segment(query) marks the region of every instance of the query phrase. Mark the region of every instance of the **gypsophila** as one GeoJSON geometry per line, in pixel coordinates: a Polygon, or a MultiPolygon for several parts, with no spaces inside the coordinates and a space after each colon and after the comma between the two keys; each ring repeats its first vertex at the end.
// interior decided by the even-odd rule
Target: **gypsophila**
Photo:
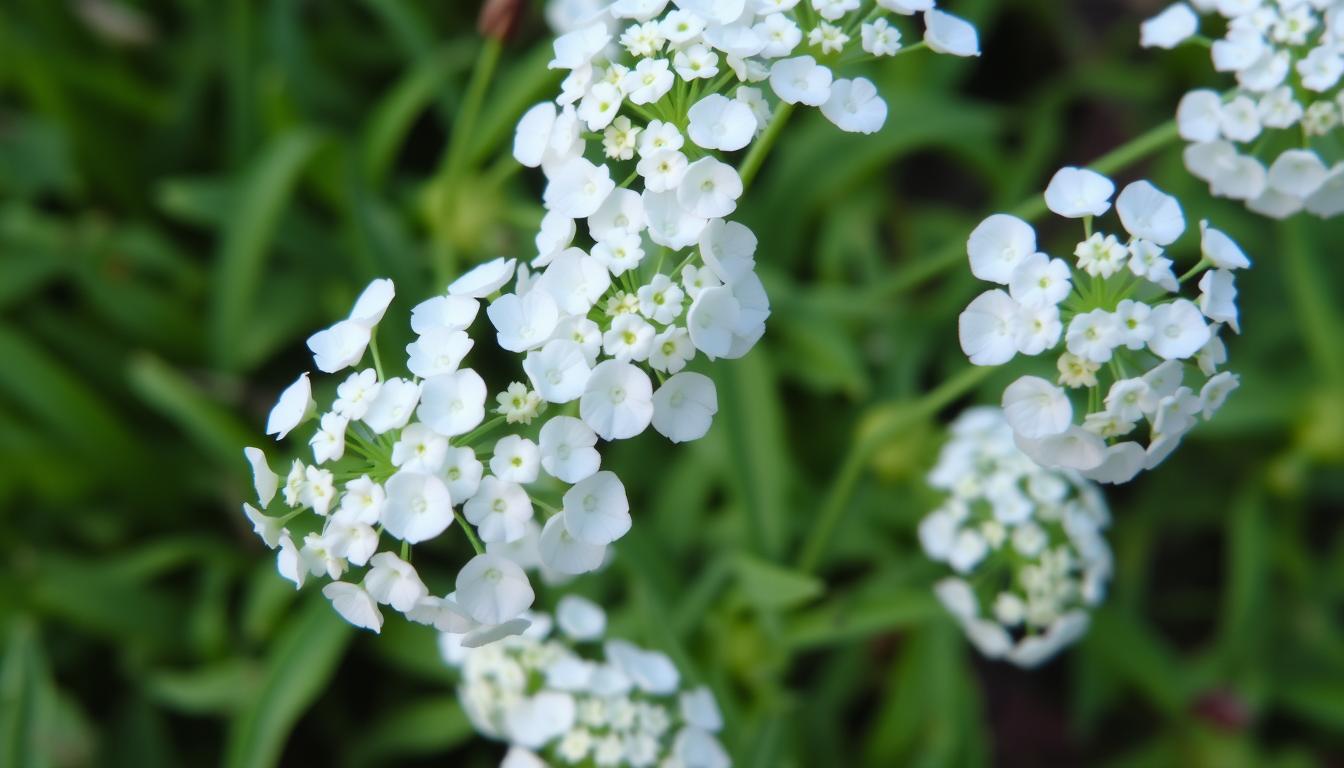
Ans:
{"type": "Polygon", "coordinates": [[[1286,218],[1304,210],[1326,219],[1344,212],[1344,150],[1340,144],[1341,111],[1344,107],[1344,33],[1339,4],[1330,0],[1284,0],[1264,2],[1198,0],[1190,5],[1178,2],[1142,25],[1142,44],[1146,47],[1172,48],[1196,37],[1200,21],[1197,12],[1217,15],[1226,32],[1209,45],[1214,70],[1235,75],[1236,86],[1224,91],[1198,89],[1185,94],[1176,111],[1180,136],[1187,141],[1185,164],[1192,174],[1209,183],[1214,195],[1244,201],[1250,210],[1274,218],[1286,218]]]}
{"type": "MultiPolygon", "coordinates": [[[[254,476],[256,505],[244,504],[245,515],[265,544],[276,551],[279,573],[300,588],[313,576],[331,580],[322,590],[342,616],[357,626],[380,632],[385,608],[460,636],[465,645],[486,643],[522,629],[534,594],[526,571],[537,570],[550,582],[597,569],[604,564],[608,547],[631,528],[630,505],[619,477],[602,469],[597,442],[635,437],[651,426],[674,443],[697,439],[708,431],[718,407],[714,386],[704,374],[682,370],[697,354],[686,327],[673,324],[698,310],[679,285],[662,273],[625,294],[628,310],[596,323],[597,307],[617,289],[610,270],[572,247],[527,281],[514,260],[496,259],[461,275],[443,294],[416,305],[410,316],[416,338],[405,348],[404,371],[392,371],[378,351],[377,329],[395,294],[390,280],[376,280],[362,293],[349,317],[309,338],[318,369],[341,376],[330,410],[319,410],[308,372],[283,391],[268,419],[267,432],[281,439],[311,420],[317,423],[307,443],[311,460],[294,459],[282,483],[258,447],[244,450],[254,476]],[[450,534],[457,527],[476,551],[444,593],[432,593],[410,562],[413,546],[450,534]],[[497,346],[518,354],[521,380],[494,391],[465,361],[477,342],[470,334],[485,301],[497,346]]],[[[733,322],[712,327],[726,336],[718,356],[743,355],[762,333],[769,307],[751,269],[755,242],[734,225],[706,226],[701,243],[733,322]]],[[[607,233],[636,230],[643,212],[637,207],[596,213],[589,224],[607,233]]]]}
{"type": "Polygon", "coordinates": [[[521,634],[484,647],[464,648],[458,635],[444,634],[439,647],[445,661],[460,672],[458,697],[472,725],[482,735],[510,745],[500,768],[530,768],[577,765],[640,768],[730,768],[732,762],[715,735],[724,723],[713,693],[705,686],[689,687],[668,655],[615,638],[604,641],[607,617],[599,606],[575,595],[561,598],[554,617],[530,612],[531,626],[521,634]]]}
{"type": "Polygon", "coordinates": [[[1200,227],[1201,259],[1179,278],[1165,250],[1182,238],[1188,228],[1179,202],[1144,180],[1129,185],[1115,198],[1114,207],[1124,235],[1092,230],[1095,218],[1111,210],[1114,183],[1088,169],[1064,168],[1053,178],[1044,196],[1050,210],[1063,217],[1083,219],[1084,239],[1071,250],[1072,259],[1051,257],[1038,244],[1035,230],[1023,220],[1002,213],[989,217],[973,231],[967,243],[971,272],[978,278],[1002,286],[979,295],[959,317],[960,346],[975,365],[998,366],[1022,355],[1058,354],[1057,365],[1014,381],[1004,392],[1002,406],[1020,448],[1043,466],[1071,468],[1099,482],[1122,483],[1164,461],[1199,420],[1210,419],[1240,381],[1235,374],[1218,370],[1227,358],[1220,333],[1225,327],[1240,333],[1233,273],[1251,263],[1229,236],[1203,222],[1200,227]],[[1192,286],[1199,291],[1188,298],[1181,294],[1192,286]]]}
{"type": "Polygon", "coordinates": [[[923,549],[933,561],[946,564],[955,574],[938,582],[934,590],[946,609],[958,621],[971,643],[985,656],[1025,667],[1036,667],[1079,638],[1089,626],[1089,611],[1103,600],[1113,569],[1112,555],[1102,533],[1109,523],[1109,512],[1098,489],[1073,471],[1044,469],[1016,448],[1012,432],[999,409],[982,406],[963,413],[950,427],[951,435],[928,478],[929,485],[948,494],[946,501],[922,520],[918,532],[923,549]]]}

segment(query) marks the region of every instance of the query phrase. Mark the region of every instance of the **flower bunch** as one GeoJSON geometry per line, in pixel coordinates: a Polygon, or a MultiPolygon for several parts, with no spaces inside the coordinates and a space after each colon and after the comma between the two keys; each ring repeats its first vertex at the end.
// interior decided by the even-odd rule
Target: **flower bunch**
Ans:
{"type": "Polygon", "coordinates": [[[1142,44],[1148,47],[1171,48],[1197,34],[1200,13],[1215,13],[1224,21],[1224,36],[1209,43],[1214,69],[1235,75],[1237,86],[1225,92],[1203,89],[1188,92],[1180,103],[1176,117],[1181,137],[1190,142],[1185,152],[1185,164],[1194,175],[1209,183],[1213,194],[1244,201],[1252,211],[1283,219],[1304,210],[1324,218],[1344,213],[1344,153],[1339,142],[1344,96],[1344,14],[1334,0],[1280,0],[1276,2],[1248,2],[1244,0],[1193,0],[1192,5],[1177,3],[1142,25],[1142,44]]]}
{"type": "Polygon", "coordinates": [[[1013,433],[998,408],[982,407],[966,411],[950,426],[951,436],[928,478],[930,485],[949,494],[944,504],[926,516],[918,527],[921,544],[931,560],[949,565],[957,575],[938,582],[935,593],[982,654],[1026,667],[1035,667],[1078,638],[1089,625],[1089,609],[1102,602],[1112,571],[1112,555],[1102,533],[1109,522],[1109,511],[1097,488],[1072,471],[1044,469],[1016,448],[1013,433]]]}
{"type": "MultiPolygon", "coordinates": [[[[674,378],[666,399],[695,404],[713,397],[707,379],[675,377],[697,353],[709,359],[741,357],[761,338],[770,311],[768,298],[753,268],[757,239],[747,227],[729,220],[748,182],[728,158],[756,142],[780,105],[814,105],[843,129],[871,133],[882,126],[888,110],[869,80],[834,79],[831,69],[810,55],[791,56],[807,36],[825,61],[842,62],[852,32],[872,56],[900,51],[899,34],[881,11],[925,12],[927,47],[968,55],[979,52],[974,27],[934,9],[928,0],[886,0],[861,20],[858,2],[707,2],[622,0],[606,7],[592,23],[557,38],[551,67],[567,72],[556,100],[533,106],[517,125],[512,153],[522,165],[543,170],[545,209],[530,266],[541,273],[521,279],[516,290],[491,306],[503,347],[521,351],[552,338],[575,340],[591,361],[599,350],[615,360],[602,374],[628,392],[638,384],[637,365],[674,378]]],[[[686,429],[671,438],[690,439],[694,430],[686,429]]]]}
{"type": "MultiPolygon", "coordinates": [[[[278,478],[259,448],[245,449],[253,470],[259,508],[245,503],[244,510],[265,543],[278,551],[278,571],[300,587],[310,575],[334,580],[322,590],[351,624],[379,631],[383,604],[418,622],[466,635],[468,643],[485,642],[527,625],[514,620],[532,604],[533,592],[523,566],[507,554],[525,541],[535,551],[531,565],[562,576],[600,568],[608,546],[630,529],[629,503],[619,477],[601,469],[598,441],[631,438],[651,426],[677,442],[705,434],[717,409],[713,384],[703,374],[682,371],[666,378],[655,392],[648,375],[630,363],[629,326],[616,325],[603,336],[587,316],[604,290],[589,290],[607,271],[552,271],[532,279],[523,272],[521,293],[499,294],[515,278],[516,262],[499,258],[462,275],[447,291],[416,306],[410,316],[416,339],[406,346],[405,375],[388,375],[378,352],[376,330],[395,293],[390,280],[376,280],[361,294],[350,316],[308,339],[317,369],[328,374],[356,368],[344,377],[310,440],[313,462],[294,459],[277,502],[278,478]],[[438,538],[456,521],[477,553],[458,573],[454,591],[443,597],[432,596],[410,561],[411,547],[438,538]],[[479,373],[463,365],[475,342],[469,333],[485,297],[495,297],[486,309],[501,347],[520,354],[522,378],[492,393],[479,373]],[[385,537],[400,542],[399,550],[378,551],[385,537]],[[370,350],[374,367],[358,367],[370,350]],[[350,578],[350,569],[367,568],[359,579],[350,578]],[[534,520],[538,508],[547,518],[543,527],[534,520]]],[[[307,372],[283,392],[269,417],[267,432],[281,440],[317,410],[307,372]]],[[[664,285],[664,293],[648,297],[649,305],[665,312],[659,299],[674,290],[664,285]]],[[[678,356],[678,371],[690,356],[678,356]]]]}
{"type": "Polygon", "coordinates": [[[1201,260],[1178,279],[1164,251],[1187,231],[1180,203],[1144,180],[1130,184],[1118,196],[1113,205],[1127,237],[1093,229],[1094,219],[1112,209],[1113,182],[1088,169],[1064,168],[1054,176],[1044,196],[1049,209],[1062,217],[1083,219],[1084,239],[1074,247],[1070,262],[1038,251],[1035,229],[1019,218],[1001,214],[990,216],[973,231],[967,243],[971,272],[980,279],[1003,286],[976,297],[958,319],[961,346],[974,365],[1003,365],[1020,353],[1031,357],[1063,348],[1057,359],[1057,382],[1033,375],[1022,376],[1006,388],[1001,404],[1019,447],[1042,466],[1072,468],[1097,481],[1119,484],[1163,462],[1200,418],[1210,419],[1240,382],[1235,374],[1217,369],[1226,362],[1226,349],[1218,334],[1226,326],[1239,333],[1234,271],[1250,266],[1246,255],[1226,234],[1201,223],[1201,260]],[[1181,296],[1182,287],[1198,277],[1199,295],[1193,300],[1181,296]],[[1204,382],[1195,389],[1183,384],[1191,374],[1204,382]],[[1146,446],[1138,439],[1146,431],[1146,446]]]}
{"type": "Polygon", "coordinates": [[[607,620],[600,606],[578,596],[561,598],[553,621],[545,614],[531,614],[532,625],[521,634],[481,648],[463,648],[455,635],[442,635],[441,649],[447,662],[460,669],[459,699],[478,733],[511,745],[502,768],[544,768],[551,765],[581,765],[677,768],[728,768],[732,763],[715,736],[724,723],[714,697],[707,687],[684,688],[679,671],[668,656],[618,639],[603,640],[607,620]],[[560,631],[552,635],[552,622],[560,631]]]}

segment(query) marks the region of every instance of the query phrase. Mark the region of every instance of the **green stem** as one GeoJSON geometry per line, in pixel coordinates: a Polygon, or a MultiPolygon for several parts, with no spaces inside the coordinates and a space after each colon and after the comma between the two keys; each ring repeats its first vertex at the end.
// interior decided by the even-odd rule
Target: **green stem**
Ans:
{"type": "Polygon", "coordinates": [[[380,382],[387,381],[384,373],[384,369],[381,361],[377,338],[377,330],[376,327],[370,337],[370,342],[369,346],[373,360],[376,373],[380,382]]]}
{"type": "Polygon", "coordinates": [[[932,415],[974,389],[995,371],[994,367],[971,367],[914,401],[889,404],[880,415],[861,424],[850,444],[850,448],[816,518],[798,559],[798,569],[805,573],[814,572],[820,564],[825,552],[844,517],[857,484],[874,452],[889,439],[932,415]]]}
{"type": "Polygon", "coordinates": [[[749,187],[759,171],[761,166],[778,139],[794,110],[794,105],[782,102],[777,108],[775,113],[762,136],[754,143],[739,169],[739,173],[744,190],[749,187]]]}
{"type": "Polygon", "coordinates": [[[461,528],[465,533],[468,539],[477,555],[485,554],[485,548],[481,541],[472,527],[459,511],[454,508],[454,515],[458,522],[461,528]]]}
{"type": "Polygon", "coordinates": [[[494,38],[486,38],[478,55],[467,90],[462,102],[458,117],[454,124],[447,157],[443,169],[443,176],[452,182],[461,172],[485,96],[497,68],[502,52],[502,42],[494,38]]]}
{"type": "MultiPolygon", "coordinates": [[[[886,278],[873,282],[867,302],[881,302],[919,286],[932,279],[963,264],[966,258],[964,242],[958,241],[929,258],[919,260],[901,270],[895,271],[886,278]]],[[[1137,137],[1096,160],[1090,167],[1100,173],[1112,174],[1146,158],[1180,138],[1174,121],[1170,121],[1137,137]]],[[[1009,210],[1010,214],[1030,222],[1042,217],[1047,211],[1042,195],[1034,195],[1009,210]]]]}
{"type": "Polygon", "coordinates": [[[1286,247],[1281,257],[1285,271],[1285,284],[1290,296],[1290,302],[1296,309],[1304,343],[1315,367],[1334,388],[1344,388],[1344,357],[1340,353],[1340,339],[1344,339],[1344,322],[1330,298],[1328,277],[1329,272],[1320,268],[1314,257],[1313,249],[1303,230],[1304,224],[1301,220],[1290,220],[1280,225],[1286,247]]]}

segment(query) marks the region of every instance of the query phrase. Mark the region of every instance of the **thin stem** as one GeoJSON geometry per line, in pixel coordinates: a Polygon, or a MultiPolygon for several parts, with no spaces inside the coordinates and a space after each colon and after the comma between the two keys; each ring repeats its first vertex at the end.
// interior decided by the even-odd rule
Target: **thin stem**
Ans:
{"type": "Polygon", "coordinates": [[[861,424],[850,444],[850,448],[816,518],[798,559],[798,570],[809,574],[816,570],[847,510],[856,486],[873,453],[887,440],[940,410],[975,388],[994,372],[994,367],[972,367],[955,376],[913,402],[890,404],[880,416],[861,424]]]}
{"type": "Polygon", "coordinates": [[[370,342],[369,346],[373,360],[376,373],[380,382],[386,381],[384,370],[381,360],[377,338],[377,331],[376,327],[370,337],[370,342]]]}
{"type": "MultiPolygon", "coordinates": [[[[912,289],[964,263],[966,256],[964,242],[956,242],[926,259],[921,259],[873,284],[868,302],[879,302],[912,289]]],[[[1135,138],[1096,160],[1090,167],[1099,173],[1112,174],[1146,158],[1179,139],[1175,121],[1170,121],[1135,138]]],[[[1030,222],[1039,218],[1047,212],[1042,195],[1034,195],[1008,210],[1010,214],[1030,222]]]]}
{"type": "Polygon", "coordinates": [[[454,124],[448,154],[442,171],[446,179],[453,180],[461,171],[485,96],[498,65],[502,52],[502,42],[495,38],[487,38],[478,55],[458,117],[454,124]]]}
{"type": "Polygon", "coordinates": [[[477,555],[485,554],[485,548],[473,528],[458,510],[454,509],[453,512],[461,528],[465,533],[468,539],[477,555]]]}
{"type": "Polygon", "coordinates": [[[1340,353],[1339,339],[1344,337],[1344,321],[1332,303],[1328,291],[1327,272],[1321,269],[1315,259],[1312,247],[1303,230],[1304,222],[1291,220],[1280,225],[1286,247],[1282,256],[1285,273],[1285,284],[1297,313],[1304,343],[1314,365],[1332,387],[1344,387],[1344,357],[1340,353]]]}
{"type": "Polygon", "coordinates": [[[777,108],[775,113],[762,136],[753,145],[739,168],[739,172],[744,190],[749,187],[759,171],[761,166],[776,142],[794,110],[794,105],[782,102],[777,108]]]}

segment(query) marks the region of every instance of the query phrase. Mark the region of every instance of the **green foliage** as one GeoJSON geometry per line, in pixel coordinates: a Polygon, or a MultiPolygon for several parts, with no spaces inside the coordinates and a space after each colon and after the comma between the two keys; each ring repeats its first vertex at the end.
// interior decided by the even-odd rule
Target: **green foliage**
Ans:
{"type": "MultiPolygon", "coordinates": [[[[913,56],[870,68],[893,111],[876,137],[844,136],[814,114],[796,114],[740,211],[762,240],[758,260],[776,310],[765,343],[746,359],[715,367],[721,412],[708,439],[683,447],[645,438],[615,447],[605,460],[628,485],[637,523],[608,572],[574,584],[612,607],[613,631],[672,654],[688,676],[713,686],[728,718],[727,742],[740,766],[889,765],[1322,765],[1344,756],[1344,482],[1344,270],[1335,254],[1344,223],[1299,220],[1276,226],[1208,196],[1170,145],[1140,166],[1114,163],[1126,180],[1143,172],[1184,200],[1190,220],[1214,215],[1257,260],[1241,285],[1245,334],[1228,345],[1244,388],[1160,470],[1111,493],[1118,579],[1087,640],[1047,668],[1028,674],[978,660],[928,592],[935,573],[920,556],[912,527],[933,501],[921,482],[959,400],[920,410],[910,402],[966,369],[956,342],[956,315],[976,289],[960,265],[965,234],[984,214],[1026,204],[1058,165],[1087,163],[1168,120],[1180,93],[1208,76],[1196,58],[1139,54],[1134,4],[1047,0],[956,2],[983,29],[987,55],[977,62],[913,56]]],[[[338,315],[371,276],[393,276],[400,292],[389,328],[455,270],[500,253],[529,255],[539,182],[506,157],[514,120],[556,82],[537,8],[504,51],[470,132],[459,129],[481,43],[474,35],[474,4],[385,0],[333,3],[186,0],[176,3],[15,0],[0,4],[0,610],[0,766],[387,765],[422,759],[473,767],[497,764],[500,748],[472,736],[430,631],[390,621],[381,638],[353,633],[312,589],[295,596],[248,530],[238,506],[251,492],[243,458],[278,391],[309,365],[303,339],[338,315]],[[112,4],[148,22],[147,37],[120,37],[75,9],[112,4]]],[[[448,581],[425,564],[433,588],[448,581]]]]}

